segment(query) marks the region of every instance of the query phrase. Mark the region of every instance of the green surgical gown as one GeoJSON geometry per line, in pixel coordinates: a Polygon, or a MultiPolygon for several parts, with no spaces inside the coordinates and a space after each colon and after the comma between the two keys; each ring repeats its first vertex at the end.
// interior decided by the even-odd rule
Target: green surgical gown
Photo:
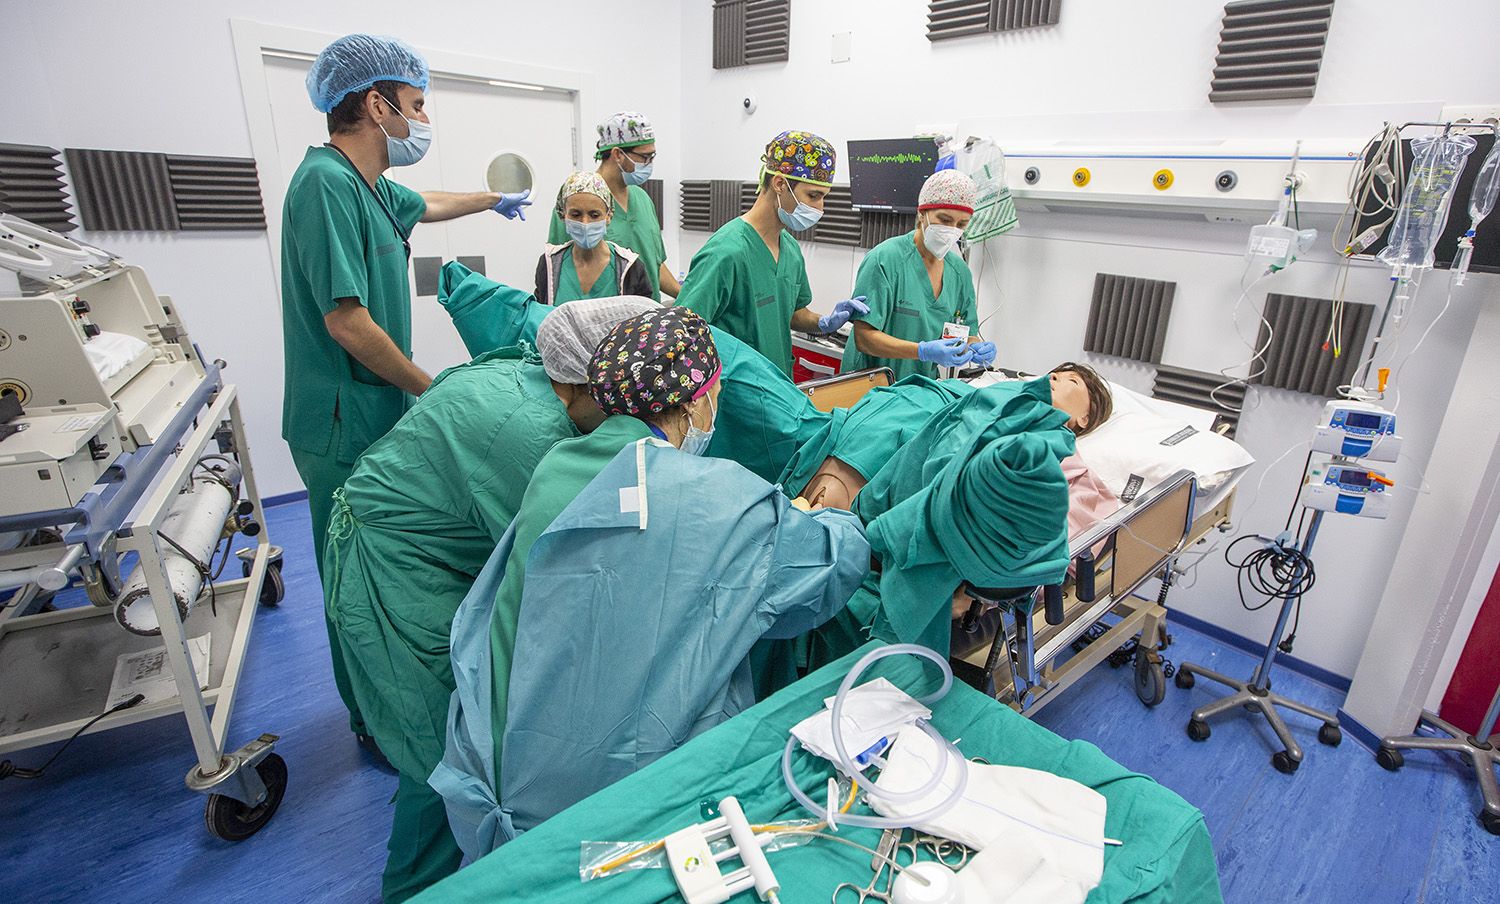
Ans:
{"type": "Polygon", "coordinates": [[[951,595],[963,580],[982,587],[1016,587],[1056,583],[1064,577],[1069,560],[1067,536],[1068,488],[1059,463],[1074,451],[1074,435],[1066,428],[1067,414],[1053,407],[1047,377],[1025,383],[1004,383],[976,390],[941,411],[875,475],[852,504],[883,567],[877,581],[867,580],[851,607],[873,589],[879,594],[879,610],[873,630],[882,639],[920,643],[942,653],[948,650],[951,595]]]}
{"type": "Polygon", "coordinates": [[[538,303],[530,293],[510,287],[474,272],[458,261],[450,261],[442,267],[439,278],[438,301],[451,317],[455,328],[472,359],[487,352],[514,345],[521,341],[534,342],[537,326],[552,308],[538,303]]]}
{"type": "MultiPolygon", "coordinates": [[[[882,242],[866,254],[857,272],[854,296],[864,296],[870,313],[853,317],[895,338],[915,342],[941,339],[945,321],[960,322],[969,326],[972,336],[978,325],[975,290],[971,270],[958,253],[950,252],[945,256],[941,295],[935,297],[914,231],[882,242]]],[[[913,359],[874,358],[859,351],[852,335],[845,348],[840,371],[846,373],[867,368],[884,366],[892,368],[896,381],[911,375],[937,377],[937,365],[913,359]]]]}
{"type": "MultiPolygon", "coordinates": [[[[660,300],[660,268],[666,257],[661,224],[654,204],[648,194],[639,186],[627,186],[627,210],[616,206],[605,235],[606,239],[629,249],[637,254],[651,284],[653,299],[660,300]]],[[[548,244],[561,245],[570,240],[560,217],[554,210],[549,229],[548,244]]]]}
{"type": "Polygon", "coordinates": [[[495,609],[490,628],[492,672],[491,721],[495,746],[495,763],[501,762],[499,745],[504,737],[511,666],[525,580],[527,558],[533,544],[561,513],[626,445],[652,434],[644,422],[628,415],[611,416],[590,434],[557,444],[538,464],[514,520],[515,539],[506,558],[504,574],[493,600],[495,609]]]}
{"type": "Polygon", "coordinates": [[[767,482],[776,482],[788,463],[803,445],[825,432],[831,416],[816,409],[803,391],[797,388],[783,372],[757,351],[722,329],[711,328],[723,369],[721,392],[718,397],[714,434],[706,451],[706,455],[735,461],[767,482]]]}
{"type": "Polygon", "coordinates": [[[382,749],[399,771],[424,781],[442,754],[449,696],[453,686],[447,646],[453,613],[517,511],[534,467],[556,442],[579,435],[538,361],[512,348],[489,353],[472,362],[444,371],[397,426],[363,456],[342,491],[345,505],[330,528],[326,605],[339,635],[361,710],[382,749]]]}
{"type": "Polygon", "coordinates": [[[698,312],[708,322],[736,336],[760,352],[790,378],[792,371],[790,320],[793,313],[811,303],[811,292],[801,250],[795,238],[783,229],[780,233],[778,258],[774,258],[758,232],[744,219],[736,218],[715,232],[694,257],[676,304],[698,312]]]}

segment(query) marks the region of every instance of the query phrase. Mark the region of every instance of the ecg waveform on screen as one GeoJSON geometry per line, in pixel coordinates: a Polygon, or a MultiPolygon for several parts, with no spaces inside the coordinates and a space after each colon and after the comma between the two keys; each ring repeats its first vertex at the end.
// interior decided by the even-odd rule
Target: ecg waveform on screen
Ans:
{"type": "Polygon", "coordinates": [[[920,154],[903,153],[884,155],[877,154],[857,156],[854,160],[861,163],[878,164],[892,163],[901,164],[921,163],[927,158],[920,154]]]}

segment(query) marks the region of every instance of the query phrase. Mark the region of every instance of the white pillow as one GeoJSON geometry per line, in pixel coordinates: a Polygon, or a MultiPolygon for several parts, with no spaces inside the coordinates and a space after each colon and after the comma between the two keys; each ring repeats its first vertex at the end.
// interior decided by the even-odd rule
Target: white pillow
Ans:
{"type": "Polygon", "coordinates": [[[1224,482],[1231,474],[1253,463],[1254,459],[1241,445],[1192,423],[1202,419],[1179,412],[1180,406],[1151,399],[1112,384],[1117,409],[1108,421],[1076,442],[1079,457],[1126,503],[1183,468],[1194,471],[1201,491],[1210,491],[1224,482]]]}

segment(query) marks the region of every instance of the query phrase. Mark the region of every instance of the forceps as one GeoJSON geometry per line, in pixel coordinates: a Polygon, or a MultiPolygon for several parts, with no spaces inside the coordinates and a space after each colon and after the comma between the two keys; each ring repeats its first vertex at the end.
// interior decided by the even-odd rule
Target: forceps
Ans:
{"type": "Polygon", "coordinates": [[[872,859],[871,863],[874,874],[868,886],[861,887],[849,882],[842,882],[835,886],[832,897],[832,904],[840,904],[842,895],[842,901],[854,900],[857,904],[865,904],[870,900],[891,904],[892,900],[891,890],[894,883],[895,872],[886,861],[895,860],[898,848],[901,844],[902,829],[887,829],[882,834],[877,847],[878,856],[872,859]],[[885,883],[884,888],[880,887],[882,874],[890,869],[890,874],[885,883]],[[852,892],[854,896],[852,899],[844,892],[852,892]]]}

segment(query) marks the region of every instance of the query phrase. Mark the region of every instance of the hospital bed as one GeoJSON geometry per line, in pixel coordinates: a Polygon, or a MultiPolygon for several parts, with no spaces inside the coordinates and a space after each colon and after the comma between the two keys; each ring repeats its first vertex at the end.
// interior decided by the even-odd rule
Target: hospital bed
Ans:
{"type": "MultiPolygon", "coordinates": [[[[967,617],[954,624],[950,650],[956,676],[1021,712],[1033,714],[1134,638],[1140,638],[1131,672],[1137,694],[1145,705],[1154,706],[1164,698],[1167,677],[1161,652],[1168,642],[1165,605],[1178,555],[1215,532],[1229,531],[1236,485],[1253,460],[1232,441],[1216,436],[1209,442],[1216,413],[1145,396],[1112,383],[1117,413],[1091,435],[1079,439],[1079,456],[1106,464],[1115,483],[1140,484],[1132,497],[1115,512],[1071,537],[1072,563],[1065,583],[1051,588],[966,588],[976,602],[967,617]],[[1167,440],[1191,429],[1196,441],[1163,446],[1152,433],[1144,442],[1131,431],[1157,431],[1167,440]],[[1141,461],[1159,447],[1164,460],[1141,461]],[[1160,581],[1155,595],[1142,594],[1152,581],[1160,581]],[[1191,455],[1202,443],[1209,443],[1207,454],[1191,455]]],[[[801,384],[850,406],[873,385],[866,371],[801,384]]],[[[969,381],[981,387],[1014,377],[990,372],[969,381]]]]}
{"type": "MultiPolygon", "coordinates": [[[[955,674],[1024,714],[1033,714],[1137,637],[1131,674],[1138,698],[1149,707],[1164,700],[1167,677],[1161,652],[1168,643],[1165,608],[1179,554],[1213,534],[1230,530],[1236,485],[1253,460],[1233,442],[1215,435],[1206,454],[1173,456],[1182,466],[1162,476],[1163,463],[1131,460],[1109,463],[1158,478],[1142,481],[1138,493],[1115,512],[1069,538],[1072,562],[1067,579],[1058,588],[1023,588],[982,616],[975,607],[953,630],[955,674]],[[1156,594],[1142,593],[1157,580],[1156,594]]],[[[1147,397],[1112,383],[1117,413],[1094,433],[1079,439],[1079,454],[1087,465],[1133,440],[1110,428],[1130,424],[1161,433],[1164,440],[1190,429],[1206,443],[1215,418],[1214,412],[1147,397]]],[[[1133,443],[1135,450],[1162,446],[1153,433],[1148,443],[1133,443]]],[[[989,375],[975,382],[987,384],[999,381],[989,375]]]]}
{"type": "MultiPolygon", "coordinates": [[[[606,900],[616,904],[681,901],[668,869],[630,871],[581,882],[582,842],[647,842],[706,819],[704,805],[735,794],[753,823],[806,818],[783,784],[779,766],[790,727],[820,708],[854,664],[879,643],[873,643],[809,675],[682,746],[646,768],[586,798],[414,898],[422,904],[508,900],[546,901],[550,904],[606,900]]],[[[1089,902],[1176,902],[1210,904],[1222,901],[1214,856],[1202,814],[1171,791],[1113,762],[1090,743],[1065,740],[982,694],[956,682],[950,692],[933,706],[933,725],[971,758],[1053,772],[1098,790],[1107,800],[1105,834],[1124,843],[1106,850],[1102,883],[1089,897],[1089,902]]],[[[839,882],[868,883],[871,855],[815,839],[804,845],[769,853],[784,904],[827,904],[839,882]]],[[[934,690],[938,677],[909,656],[880,660],[865,676],[868,681],[883,676],[914,694],[934,690]]],[[[830,773],[826,763],[798,754],[794,771],[803,789],[820,789],[830,773]]],[[[880,838],[876,830],[842,827],[839,835],[872,847],[880,838]]],[[[754,901],[748,892],[732,900],[754,901]]]]}

